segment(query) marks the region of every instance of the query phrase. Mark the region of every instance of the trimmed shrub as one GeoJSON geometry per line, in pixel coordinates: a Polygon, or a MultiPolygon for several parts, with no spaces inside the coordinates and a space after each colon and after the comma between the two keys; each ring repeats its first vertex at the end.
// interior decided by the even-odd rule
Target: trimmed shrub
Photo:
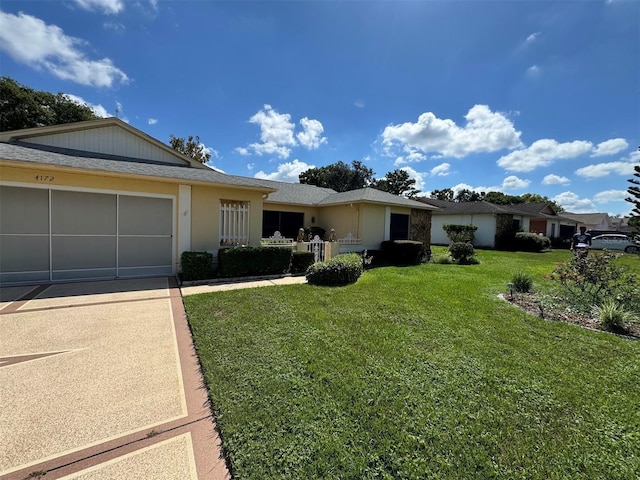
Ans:
{"type": "Polygon", "coordinates": [[[449,247],[449,251],[452,258],[456,263],[461,264],[467,264],[478,263],[474,258],[475,251],[473,245],[467,242],[453,242],[449,247]]]}
{"type": "Polygon", "coordinates": [[[414,265],[424,262],[430,253],[421,242],[408,240],[396,240],[394,241],[382,241],[381,246],[384,260],[389,264],[394,265],[414,265]]]}
{"type": "Polygon", "coordinates": [[[478,227],[475,225],[453,224],[444,224],[442,228],[453,243],[461,242],[465,242],[472,243],[475,237],[475,233],[478,227]]]}
{"type": "Polygon", "coordinates": [[[213,254],[206,252],[194,252],[186,251],[181,254],[181,259],[182,279],[185,281],[201,280],[213,277],[212,269],[213,259],[213,254]]]}
{"type": "Polygon", "coordinates": [[[454,263],[452,257],[448,254],[444,254],[440,255],[434,255],[431,259],[431,263],[438,264],[450,264],[454,263]]]}
{"type": "Polygon", "coordinates": [[[496,239],[496,248],[503,250],[533,252],[540,252],[551,248],[551,240],[547,237],[535,233],[523,232],[509,232],[496,239]]]}
{"type": "Polygon", "coordinates": [[[310,266],[314,264],[315,260],[314,252],[302,251],[293,251],[291,258],[291,264],[290,271],[292,274],[296,274],[305,273],[310,266]]]}
{"type": "Polygon", "coordinates": [[[528,293],[532,290],[533,282],[532,277],[523,272],[517,272],[511,277],[511,282],[513,285],[514,291],[518,293],[528,293]]]}
{"type": "Polygon", "coordinates": [[[309,284],[327,286],[336,286],[350,284],[356,282],[363,272],[362,261],[361,255],[354,253],[340,255],[326,262],[317,262],[307,269],[306,278],[309,284]]]}
{"type": "Polygon", "coordinates": [[[236,277],[260,275],[268,275],[283,274],[287,272],[290,266],[292,253],[290,248],[270,247],[234,247],[236,248],[220,249],[218,254],[219,264],[219,276],[224,277],[236,277]]]}

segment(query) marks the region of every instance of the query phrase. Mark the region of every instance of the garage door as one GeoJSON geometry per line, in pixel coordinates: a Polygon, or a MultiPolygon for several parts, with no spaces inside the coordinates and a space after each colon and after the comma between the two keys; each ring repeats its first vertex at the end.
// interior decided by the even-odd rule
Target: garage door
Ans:
{"type": "Polygon", "coordinates": [[[118,194],[0,186],[0,283],[13,283],[165,275],[172,274],[172,221],[173,199],[118,194]]]}

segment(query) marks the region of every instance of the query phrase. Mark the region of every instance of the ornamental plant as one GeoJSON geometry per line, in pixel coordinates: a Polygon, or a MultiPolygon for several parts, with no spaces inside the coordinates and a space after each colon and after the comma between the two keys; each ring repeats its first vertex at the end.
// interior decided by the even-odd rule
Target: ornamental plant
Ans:
{"type": "Polygon", "coordinates": [[[566,262],[558,264],[550,277],[559,285],[559,299],[576,311],[587,314],[595,307],[603,305],[606,300],[614,300],[624,309],[633,312],[640,312],[640,284],[636,275],[629,272],[627,268],[616,263],[619,254],[605,250],[602,252],[592,253],[586,257],[581,258],[575,257],[566,262]]]}

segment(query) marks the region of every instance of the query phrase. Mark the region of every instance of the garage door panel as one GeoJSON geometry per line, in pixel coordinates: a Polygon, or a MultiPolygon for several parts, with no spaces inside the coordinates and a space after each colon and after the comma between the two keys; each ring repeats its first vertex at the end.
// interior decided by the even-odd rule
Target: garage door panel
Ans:
{"type": "Polygon", "coordinates": [[[172,200],[165,198],[157,198],[130,196],[121,195],[119,202],[119,235],[171,235],[172,231],[172,200]]]}
{"type": "Polygon", "coordinates": [[[7,272],[32,271],[47,271],[47,277],[50,266],[49,259],[49,236],[34,236],[12,235],[10,236],[2,236],[0,239],[0,272],[7,272]]]}
{"type": "Polygon", "coordinates": [[[116,237],[86,237],[82,236],[66,237],[53,237],[52,239],[53,270],[71,270],[105,268],[113,268],[115,272],[116,262],[116,237]]]}
{"type": "Polygon", "coordinates": [[[0,186],[0,233],[5,234],[48,234],[49,228],[49,191],[45,189],[22,188],[18,187],[0,186]]]}
{"type": "Polygon", "coordinates": [[[77,234],[88,235],[115,234],[117,217],[117,195],[82,192],[62,191],[52,191],[52,201],[51,226],[53,234],[77,234]]]}
{"type": "Polygon", "coordinates": [[[146,266],[158,266],[171,265],[172,261],[172,256],[171,252],[172,240],[170,237],[155,238],[133,237],[120,237],[119,256],[119,267],[146,266]]]}

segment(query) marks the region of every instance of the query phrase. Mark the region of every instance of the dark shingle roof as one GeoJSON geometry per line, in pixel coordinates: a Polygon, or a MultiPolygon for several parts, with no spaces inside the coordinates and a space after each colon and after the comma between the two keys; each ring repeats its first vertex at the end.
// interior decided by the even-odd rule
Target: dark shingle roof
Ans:
{"type": "Polygon", "coordinates": [[[72,150],[56,149],[40,145],[9,143],[0,143],[0,159],[49,166],[75,168],[103,172],[197,182],[244,187],[267,191],[270,189],[254,182],[248,178],[224,174],[215,170],[182,166],[144,160],[137,160],[109,155],[101,155],[72,150]]]}

